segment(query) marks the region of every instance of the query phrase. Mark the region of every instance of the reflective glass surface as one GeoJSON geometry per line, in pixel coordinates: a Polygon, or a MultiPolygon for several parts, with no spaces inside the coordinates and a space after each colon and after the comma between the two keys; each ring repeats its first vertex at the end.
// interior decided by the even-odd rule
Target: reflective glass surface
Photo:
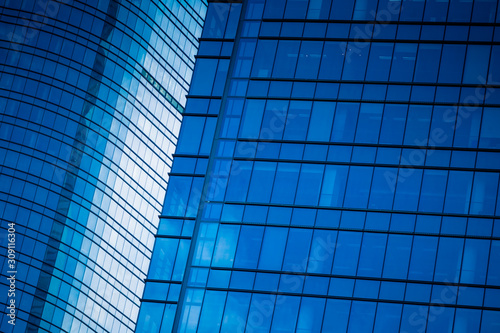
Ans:
{"type": "MultiPolygon", "coordinates": [[[[16,307],[15,327],[7,322],[12,319],[5,315],[0,318],[0,332],[134,332],[148,269],[153,247],[168,178],[188,90],[207,6],[203,1],[93,1],[7,1],[0,4],[0,214],[1,227],[0,258],[0,304],[3,309],[14,299],[16,307]],[[15,297],[8,296],[7,230],[10,223],[15,223],[16,287],[15,297]]],[[[152,285],[153,294],[175,299],[180,289],[152,285]]],[[[151,274],[163,274],[173,269],[172,277],[178,276],[183,269],[166,264],[151,274]]],[[[150,313],[176,310],[171,306],[150,306],[150,313]]],[[[189,246],[181,241],[180,246],[186,254],[189,246]]]]}
{"type": "Polygon", "coordinates": [[[277,0],[247,0],[242,3],[210,2],[192,83],[161,219],[164,228],[156,243],[149,278],[167,286],[181,285],[178,297],[174,302],[162,301],[165,310],[150,329],[157,332],[497,332],[500,328],[499,288],[500,228],[499,174],[500,170],[500,125],[499,6],[497,1],[277,0]],[[169,303],[178,306],[173,316],[169,303]],[[186,252],[183,241],[190,243],[186,252]]]}

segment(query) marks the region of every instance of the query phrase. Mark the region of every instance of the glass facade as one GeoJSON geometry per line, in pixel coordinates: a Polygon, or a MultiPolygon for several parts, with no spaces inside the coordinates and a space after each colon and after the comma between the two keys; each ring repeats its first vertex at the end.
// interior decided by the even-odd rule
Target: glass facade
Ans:
{"type": "Polygon", "coordinates": [[[207,5],[204,1],[186,0],[140,1],[119,0],[43,1],[6,1],[0,4],[0,219],[1,223],[0,264],[0,306],[5,310],[0,318],[0,332],[134,332],[157,227],[181,120],[207,5]],[[9,293],[8,250],[12,244],[7,238],[8,228],[13,222],[15,231],[15,297],[9,293]],[[14,300],[16,309],[15,327],[9,323],[7,305],[14,300]]]}
{"type": "Polygon", "coordinates": [[[419,1],[357,0],[247,0],[242,3],[210,2],[156,239],[136,332],[405,332],[410,333],[457,332],[500,332],[500,217],[499,182],[500,158],[500,19],[498,1],[481,0],[419,1]]]}

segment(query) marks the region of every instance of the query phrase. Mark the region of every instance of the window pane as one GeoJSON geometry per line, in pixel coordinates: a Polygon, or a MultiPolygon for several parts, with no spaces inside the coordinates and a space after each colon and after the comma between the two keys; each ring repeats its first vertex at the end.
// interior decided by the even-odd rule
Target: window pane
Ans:
{"type": "Polygon", "coordinates": [[[432,107],[428,106],[411,105],[409,109],[408,116],[407,124],[405,132],[404,143],[406,145],[411,145],[422,146],[427,145],[432,107]]]}
{"type": "Polygon", "coordinates": [[[228,182],[226,194],[225,199],[228,201],[245,201],[249,185],[253,162],[249,161],[235,161],[232,166],[228,182]]]}
{"type": "Polygon", "coordinates": [[[394,210],[404,210],[415,211],[417,208],[419,198],[422,175],[422,170],[418,169],[404,169],[400,168],[399,171],[394,203],[394,210]]]}
{"type": "Polygon", "coordinates": [[[293,78],[297,61],[300,43],[299,41],[293,41],[281,40],[279,42],[276,57],[279,60],[275,63],[272,76],[280,78],[293,78]]]}
{"type": "Polygon", "coordinates": [[[297,191],[297,195],[295,201],[295,205],[317,205],[318,203],[323,176],[324,165],[307,164],[303,164],[301,170],[297,191]]]}
{"type": "Polygon", "coordinates": [[[317,41],[303,41],[301,46],[297,68],[295,76],[296,78],[309,79],[316,79],[318,74],[319,67],[322,54],[323,42],[317,41]]]}
{"type": "Polygon", "coordinates": [[[439,59],[441,55],[441,45],[433,44],[420,44],[418,51],[418,57],[416,66],[414,82],[427,82],[432,83],[436,82],[438,71],[439,63],[440,62],[436,60],[439,59]]]}
{"type": "Polygon", "coordinates": [[[314,102],[314,105],[312,111],[307,138],[308,141],[329,141],[333,120],[335,107],[335,103],[331,102],[314,102]]]}
{"type": "Polygon", "coordinates": [[[386,168],[376,167],[374,170],[369,203],[369,208],[374,209],[391,209],[393,205],[394,193],[396,182],[398,169],[394,168],[386,168]]]}
{"type": "Polygon", "coordinates": [[[236,332],[240,329],[242,329],[241,324],[246,320],[243,318],[247,318],[247,314],[251,295],[247,293],[233,292],[229,292],[228,295],[226,305],[222,322],[221,333],[231,333],[236,332]]]}
{"type": "Polygon", "coordinates": [[[405,128],[407,115],[408,105],[397,105],[387,104],[385,106],[382,123],[380,137],[380,143],[385,144],[402,144],[405,128]]]}
{"type": "Polygon", "coordinates": [[[242,226],[241,231],[241,235],[239,239],[235,260],[234,267],[237,268],[249,268],[253,269],[257,267],[257,263],[259,256],[259,252],[261,244],[263,237],[264,227],[248,226],[242,226]]]}
{"type": "Polygon", "coordinates": [[[300,164],[290,163],[278,163],[278,166],[274,184],[271,202],[276,203],[292,204],[294,200],[297,184],[299,173],[300,164]]]}
{"type": "Polygon", "coordinates": [[[383,104],[376,104],[362,103],[360,109],[358,122],[356,132],[355,142],[360,143],[377,143],[379,138],[379,134],[383,108],[383,104]]]}
{"type": "Polygon", "coordinates": [[[331,141],[336,142],[353,142],[356,126],[358,115],[359,103],[337,103],[331,141]]]}
{"type": "Polygon", "coordinates": [[[447,171],[435,170],[425,170],[423,180],[420,198],[419,206],[418,210],[426,212],[434,212],[438,213],[442,212],[443,208],[448,173],[447,171]]]}
{"type": "Polygon", "coordinates": [[[412,240],[412,236],[406,235],[395,235],[391,234],[388,239],[387,246],[385,261],[384,266],[383,277],[387,278],[406,279],[407,277],[410,255],[412,240]]]}
{"type": "Polygon", "coordinates": [[[324,317],[322,332],[341,333],[345,333],[347,330],[347,326],[350,310],[351,305],[351,301],[346,300],[328,299],[324,317]]]}
{"type": "Polygon", "coordinates": [[[346,42],[330,42],[326,41],[324,47],[320,68],[319,79],[336,80],[340,79],[340,75],[342,71],[342,68],[344,60],[344,54],[346,46],[346,42]]]}
{"type": "Polygon", "coordinates": [[[487,72],[490,55],[490,45],[468,45],[463,79],[463,83],[478,84],[483,84],[487,77],[487,72]]]}
{"type": "Polygon", "coordinates": [[[432,281],[433,274],[436,257],[437,245],[437,237],[421,236],[414,236],[414,238],[408,278],[409,279],[432,281]]]}
{"type": "Polygon", "coordinates": [[[500,108],[484,108],[480,139],[479,146],[481,148],[500,148],[500,132],[498,128],[500,121],[500,108]]]}
{"type": "Polygon", "coordinates": [[[321,191],[320,202],[320,206],[341,207],[343,202],[346,185],[348,166],[326,165],[325,173],[324,177],[323,184],[321,191]]]}
{"type": "Polygon", "coordinates": [[[261,77],[270,77],[276,51],[277,43],[279,43],[275,40],[259,40],[258,43],[251,74],[252,76],[261,77]]]}
{"type": "Polygon", "coordinates": [[[334,260],[332,272],[333,274],[346,275],[355,275],[356,271],[359,253],[360,249],[361,237],[362,233],[358,232],[353,232],[339,231],[337,244],[342,244],[342,246],[337,247],[334,260]]]}
{"type": "Polygon", "coordinates": [[[323,315],[325,308],[325,299],[315,298],[303,297],[301,302],[297,325],[296,333],[320,333],[323,319],[323,315]]]}
{"type": "Polygon", "coordinates": [[[469,210],[469,205],[472,187],[472,179],[473,173],[469,172],[461,171],[450,171],[445,202],[445,206],[444,213],[452,213],[467,214],[469,210]]]}
{"type": "Polygon", "coordinates": [[[417,44],[400,43],[396,43],[394,53],[390,77],[391,82],[397,81],[406,82],[411,82],[413,78],[413,73],[415,65],[415,61],[417,48],[417,44]]]}
{"type": "Polygon", "coordinates": [[[330,274],[333,260],[336,242],[337,235],[337,231],[325,230],[315,230],[314,235],[312,240],[311,251],[307,268],[307,272],[312,273],[330,274]]]}
{"type": "Polygon", "coordinates": [[[385,252],[386,243],[387,239],[387,235],[383,234],[368,233],[364,233],[363,239],[357,274],[358,276],[373,277],[380,277],[381,275],[385,252]]]}
{"type": "Polygon", "coordinates": [[[276,307],[274,312],[272,325],[271,332],[293,332],[295,329],[300,301],[300,297],[288,296],[280,296],[280,305],[276,307]]]}
{"type": "Polygon", "coordinates": [[[309,254],[310,244],[311,244],[312,230],[308,229],[301,229],[291,228],[288,235],[288,244],[287,246],[283,264],[283,271],[300,272],[305,272],[307,260],[309,254]]]}
{"type": "Polygon", "coordinates": [[[373,169],[372,167],[350,166],[349,176],[344,203],[344,207],[359,208],[366,208],[367,204],[373,169]]]}
{"type": "Polygon", "coordinates": [[[365,74],[367,64],[369,48],[369,42],[349,42],[347,46],[346,57],[345,57],[343,73],[342,74],[342,79],[347,80],[364,80],[365,74]]]}
{"type": "Polygon", "coordinates": [[[366,80],[381,81],[387,81],[389,77],[389,74],[393,51],[394,43],[371,43],[371,47],[367,71],[366,76],[366,80]]]}
{"type": "Polygon", "coordinates": [[[213,258],[212,263],[213,266],[224,267],[232,267],[237,243],[238,243],[239,230],[239,226],[231,225],[220,225],[215,246],[213,258]]]}
{"type": "Polygon", "coordinates": [[[472,195],[470,209],[470,214],[493,215],[495,210],[495,205],[497,194],[498,179],[499,177],[498,173],[475,172],[472,195]]]}
{"type": "Polygon", "coordinates": [[[435,271],[434,280],[441,282],[450,282],[457,283],[459,278],[462,256],[464,239],[441,237],[439,243],[439,247],[435,271]]]}
{"type": "Polygon", "coordinates": [[[307,132],[311,110],[312,103],[304,101],[291,101],[286,120],[286,124],[284,134],[284,140],[305,140],[307,132]]]}
{"type": "Polygon", "coordinates": [[[278,227],[266,227],[261,253],[258,269],[262,269],[277,270],[281,270],[282,262],[285,249],[286,240],[287,236],[287,229],[278,227]]]}
{"type": "Polygon", "coordinates": [[[203,302],[203,307],[201,313],[200,319],[197,332],[204,332],[208,333],[220,330],[221,322],[226,296],[225,292],[207,290],[203,302]]]}
{"type": "Polygon", "coordinates": [[[447,45],[443,45],[442,58],[440,64],[439,78],[438,82],[443,83],[460,83],[462,78],[462,69],[464,64],[465,54],[466,49],[465,45],[447,45]]]}
{"type": "Polygon", "coordinates": [[[264,110],[265,100],[246,100],[245,105],[239,136],[241,138],[258,138],[261,126],[264,110]]]}
{"type": "Polygon", "coordinates": [[[256,161],[254,165],[247,201],[252,202],[268,203],[271,196],[271,191],[273,183],[276,167],[276,163],[268,162],[262,162],[256,161]]]}
{"type": "Polygon", "coordinates": [[[373,302],[353,301],[349,321],[349,328],[348,333],[365,332],[371,332],[373,328],[376,306],[377,303],[373,302]]]}
{"type": "Polygon", "coordinates": [[[402,309],[402,305],[400,304],[382,303],[378,303],[376,314],[376,317],[374,329],[374,333],[398,332],[399,328],[400,320],[402,309]]]}
{"type": "Polygon", "coordinates": [[[481,239],[466,239],[465,244],[463,261],[460,282],[465,283],[484,284],[486,279],[486,273],[490,248],[490,241],[481,239]]]}

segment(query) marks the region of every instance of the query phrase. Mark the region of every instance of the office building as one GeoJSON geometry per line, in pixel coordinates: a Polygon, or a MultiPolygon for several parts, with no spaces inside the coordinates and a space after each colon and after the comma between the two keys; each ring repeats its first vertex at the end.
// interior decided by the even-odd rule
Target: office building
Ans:
{"type": "Polygon", "coordinates": [[[6,1],[0,5],[0,193],[1,251],[0,303],[3,313],[0,319],[0,332],[134,332],[163,198],[191,77],[207,3],[190,0],[140,1],[116,0],[50,1],[6,1]],[[15,296],[10,295],[8,252],[8,226],[13,223],[15,231],[15,296]],[[9,323],[7,304],[15,303],[15,326],[9,323]]]}
{"type": "Polygon", "coordinates": [[[500,161],[500,26],[500,7],[496,1],[282,0],[248,0],[241,2],[210,2],[159,226],[136,332],[404,332],[411,333],[472,332],[491,333],[500,331],[500,205],[498,198],[500,161]]]}

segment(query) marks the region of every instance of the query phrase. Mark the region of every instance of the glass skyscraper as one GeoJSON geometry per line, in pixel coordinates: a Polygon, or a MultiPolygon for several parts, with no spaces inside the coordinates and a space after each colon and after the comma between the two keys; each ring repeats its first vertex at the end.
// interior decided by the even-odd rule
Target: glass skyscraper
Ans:
{"type": "Polygon", "coordinates": [[[210,2],[157,234],[136,332],[315,332],[500,333],[500,202],[498,198],[500,161],[500,5],[492,0],[409,1],[389,0],[248,0],[241,2],[210,2]]]}
{"type": "Polygon", "coordinates": [[[187,0],[137,1],[121,0],[33,1],[3,0],[0,5],[0,217],[1,227],[0,332],[134,332],[162,204],[185,102],[207,5],[203,1],[187,0]],[[12,311],[6,306],[15,303],[15,326],[10,323],[12,311]],[[8,262],[8,248],[15,250],[15,263],[8,262]],[[13,222],[15,242],[8,234],[13,222]],[[14,273],[16,281],[7,280],[14,273]]]}

